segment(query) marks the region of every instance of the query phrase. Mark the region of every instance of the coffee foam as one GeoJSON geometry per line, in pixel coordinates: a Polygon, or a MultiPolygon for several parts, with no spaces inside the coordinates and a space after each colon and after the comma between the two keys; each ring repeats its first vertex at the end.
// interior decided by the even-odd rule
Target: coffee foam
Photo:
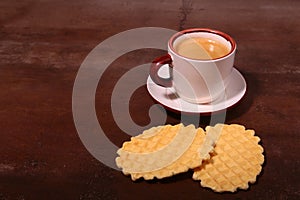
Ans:
{"type": "MultiPolygon", "coordinates": [[[[209,39],[218,42],[222,44],[230,51],[232,49],[232,45],[231,45],[230,41],[227,40],[223,37],[217,34],[210,33],[204,32],[194,32],[192,33],[187,33],[182,35],[175,39],[174,43],[173,41],[173,46],[177,53],[178,49],[176,48],[185,40],[187,40],[195,38],[200,38],[209,39]]],[[[199,47],[203,49],[200,45],[199,47]]],[[[209,56],[208,54],[207,56],[209,56]]],[[[216,59],[215,57],[214,59],[216,59]]]]}

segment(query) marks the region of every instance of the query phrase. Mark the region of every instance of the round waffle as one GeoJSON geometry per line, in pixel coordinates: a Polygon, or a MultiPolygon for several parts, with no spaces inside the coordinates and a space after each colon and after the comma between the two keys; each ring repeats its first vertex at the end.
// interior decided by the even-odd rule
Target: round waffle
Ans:
{"type": "Polygon", "coordinates": [[[260,138],[254,135],[254,130],[245,130],[244,126],[234,124],[230,125],[218,124],[213,127],[210,126],[206,127],[206,133],[209,134],[213,133],[219,135],[219,139],[217,140],[216,145],[210,159],[203,162],[202,165],[194,170],[193,179],[196,180],[200,180],[201,186],[210,188],[217,192],[224,192],[226,191],[233,192],[237,190],[237,188],[246,189],[249,187],[248,183],[254,183],[257,176],[261,171],[264,160],[263,149],[259,144],[260,138]]]}

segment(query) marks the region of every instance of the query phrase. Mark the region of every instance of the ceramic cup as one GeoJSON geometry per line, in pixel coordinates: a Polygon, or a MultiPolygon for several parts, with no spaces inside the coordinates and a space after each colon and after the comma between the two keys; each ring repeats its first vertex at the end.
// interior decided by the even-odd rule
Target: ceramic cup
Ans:
{"type": "Polygon", "coordinates": [[[220,31],[203,28],[194,28],[181,31],[171,37],[168,42],[168,54],[157,58],[153,61],[150,70],[150,78],[157,84],[164,87],[173,87],[180,98],[191,103],[203,104],[212,102],[222,95],[224,95],[226,86],[230,80],[230,75],[233,69],[234,60],[236,49],[236,44],[232,37],[220,31]],[[161,67],[166,64],[169,64],[169,70],[170,74],[169,78],[160,77],[158,73],[161,67]],[[216,43],[228,49],[226,51],[217,55],[212,55],[217,48],[216,43]],[[189,42],[195,40],[195,42],[192,47],[189,46],[189,42]]]}

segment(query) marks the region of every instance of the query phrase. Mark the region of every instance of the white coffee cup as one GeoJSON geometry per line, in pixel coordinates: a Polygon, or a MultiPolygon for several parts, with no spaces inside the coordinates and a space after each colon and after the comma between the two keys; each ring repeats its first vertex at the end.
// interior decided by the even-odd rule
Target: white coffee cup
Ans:
{"type": "Polygon", "coordinates": [[[194,28],[181,31],[172,36],[168,42],[168,54],[155,59],[152,63],[150,70],[150,75],[153,81],[157,84],[164,87],[173,87],[180,98],[191,103],[208,103],[212,102],[225,93],[225,89],[230,79],[230,75],[233,69],[234,60],[236,49],[236,43],[230,36],[220,31],[202,28],[194,28]],[[165,64],[169,64],[170,70],[170,77],[166,78],[160,77],[158,74],[159,69],[165,64]]]}

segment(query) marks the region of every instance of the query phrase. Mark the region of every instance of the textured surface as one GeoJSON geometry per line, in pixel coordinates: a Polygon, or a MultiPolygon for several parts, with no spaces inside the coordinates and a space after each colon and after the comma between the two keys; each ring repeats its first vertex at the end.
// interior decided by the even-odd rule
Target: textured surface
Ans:
{"type": "Polygon", "coordinates": [[[184,126],[181,124],[174,126],[167,125],[158,129],[155,134],[151,134],[150,138],[148,133],[151,132],[153,128],[136,137],[132,137],[130,141],[124,143],[122,148],[118,150],[119,157],[116,160],[118,166],[122,169],[124,174],[131,175],[133,181],[142,177],[147,180],[151,180],[155,177],[159,179],[182,173],[199,166],[202,164],[202,159],[209,159],[209,154],[213,149],[213,145],[216,139],[215,137],[206,137],[206,136],[202,128],[195,129],[194,125],[184,126]]]}
{"type": "Polygon", "coordinates": [[[219,134],[219,138],[214,149],[214,152],[209,160],[205,161],[200,167],[194,170],[193,179],[196,180],[200,180],[201,186],[210,188],[218,192],[235,192],[238,188],[243,189],[248,189],[248,183],[255,183],[257,175],[261,172],[262,168],[261,166],[264,161],[263,149],[261,145],[259,145],[260,138],[253,135],[255,134],[253,130],[245,130],[245,127],[238,125],[223,125],[219,124],[213,127],[207,127],[206,130],[207,134],[213,133],[219,134]]]}
{"type": "MultiPolygon", "coordinates": [[[[205,0],[198,1],[180,0],[160,0],[156,1],[142,0],[71,0],[67,1],[55,0],[0,0],[0,169],[0,199],[119,199],[284,199],[300,199],[300,156],[299,152],[300,136],[300,106],[299,58],[300,34],[300,2],[295,0],[279,0],[227,1],[205,0]],[[91,156],[80,140],[74,125],[72,113],[72,90],[77,71],[85,58],[94,47],[107,38],[122,31],[143,26],[165,27],[177,30],[193,27],[210,27],[226,32],[236,40],[238,49],[235,62],[236,67],[244,76],[247,82],[247,91],[243,101],[226,112],[226,123],[244,124],[246,128],[254,129],[263,142],[266,158],[259,181],[248,190],[230,194],[217,194],[209,189],[200,188],[198,183],[191,180],[189,172],[163,180],[149,183],[145,181],[134,183],[121,173],[106,166],[91,156]]],[[[106,71],[97,88],[95,107],[100,124],[110,140],[120,148],[123,142],[131,139],[115,123],[111,110],[111,97],[114,86],[121,76],[135,66],[144,63],[148,63],[165,52],[146,49],[132,52],[119,58],[106,71]]],[[[130,102],[130,113],[134,121],[142,127],[151,122],[147,111],[155,103],[148,94],[145,87],[140,87],[133,95],[130,102]]],[[[178,124],[181,119],[180,115],[168,112],[165,124],[178,124]]],[[[203,128],[210,124],[210,117],[201,116],[200,126],[203,128]]]]}

